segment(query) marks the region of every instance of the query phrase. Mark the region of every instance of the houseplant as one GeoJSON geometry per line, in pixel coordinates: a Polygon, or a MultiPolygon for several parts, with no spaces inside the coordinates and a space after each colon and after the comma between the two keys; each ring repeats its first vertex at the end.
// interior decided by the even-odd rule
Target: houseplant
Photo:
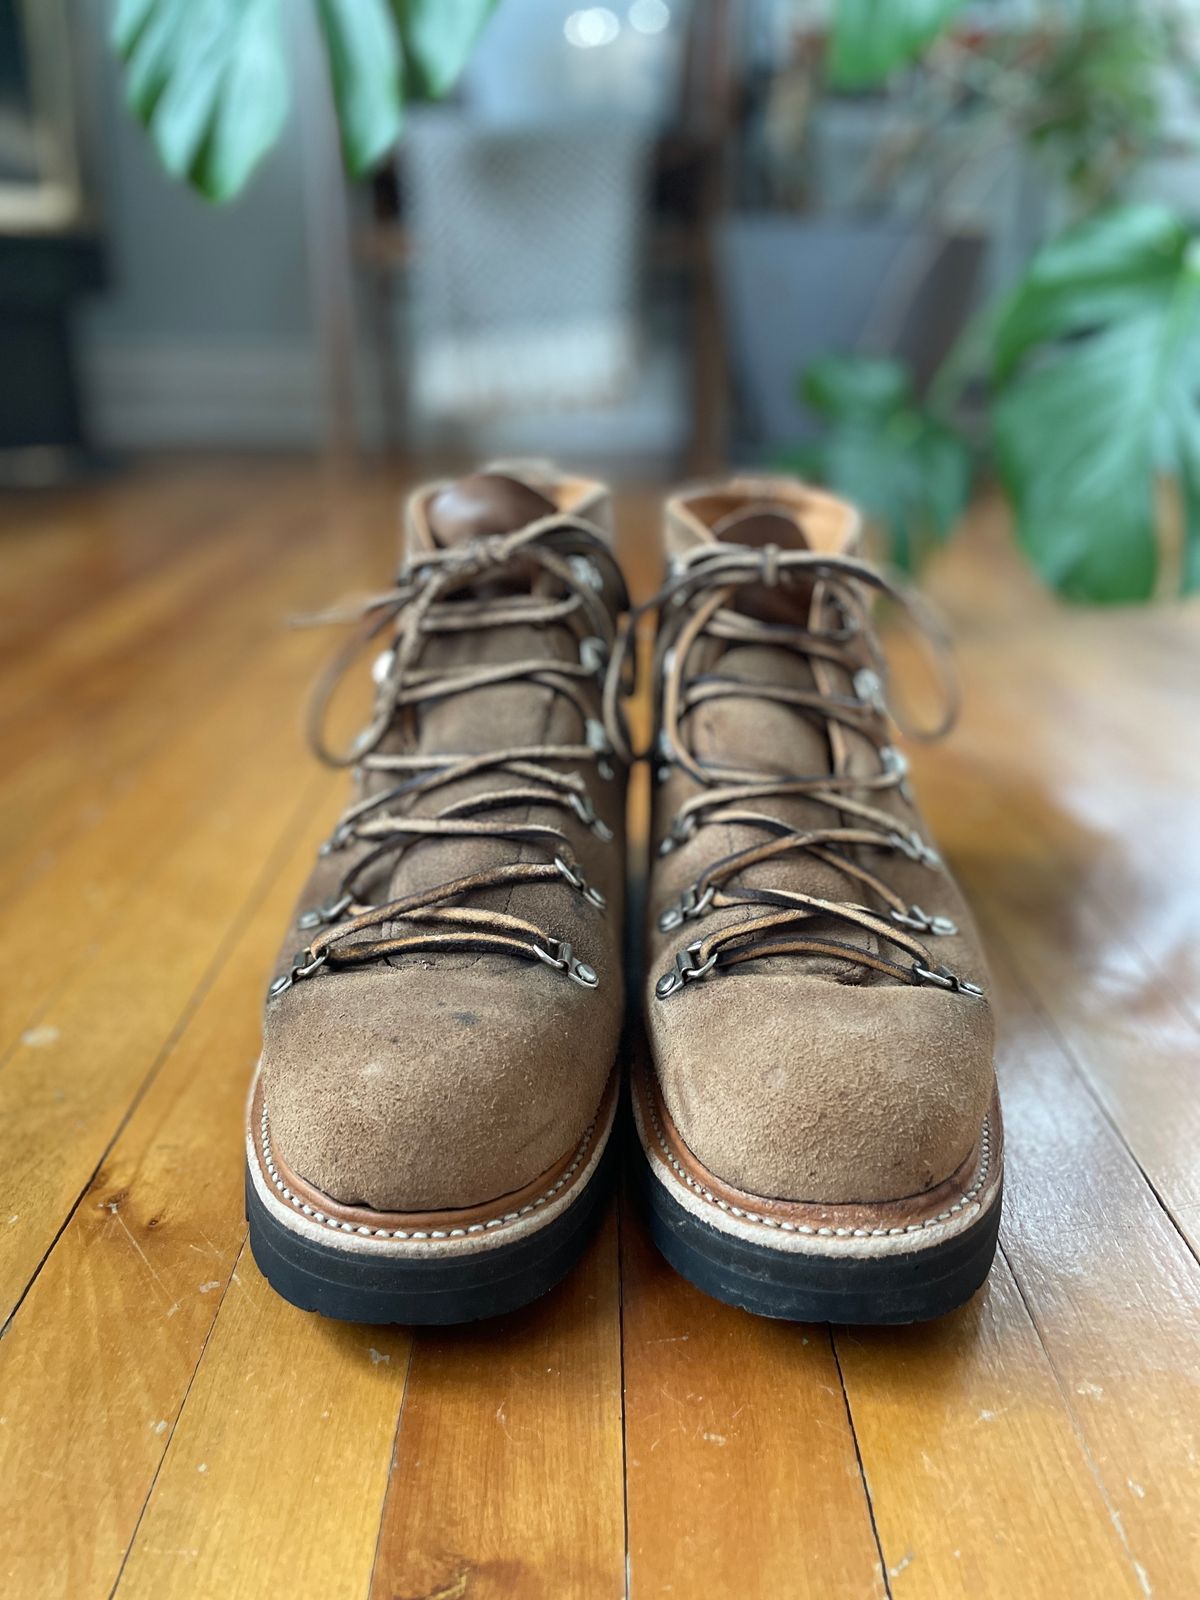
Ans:
{"type": "MultiPolygon", "coordinates": [[[[883,188],[951,122],[966,162],[1006,141],[1038,156],[1064,197],[1062,226],[1005,297],[972,324],[920,394],[902,364],[871,354],[827,356],[805,374],[801,393],[824,425],[823,437],[796,453],[796,463],[863,499],[889,533],[893,557],[908,565],[954,525],[969,490],[972,466],[990,459],[1013,501],[1021,543],[1045,580],[1073,599],[1146,599],[1160,583],[1159,487],[1171,486],[1183,531],[1177,588],[1200,589],[1200,248],[1195,227],[1162,206],[1129,203],[1129,182],[1162,137],[1161,76],[1168,67],[1195,66],[1196,28],[1181,0],[1029,0],[1019,28],[974,29],[965,0],[833,0],[824,66],[833,84],[861,93],[903,75],[922,112],[905,135],[887,141],[868,179],[883,188]],[[972,449],[956,427],[964,394],[984,394],[985,420],[972,449]]],[[[215,200],[235,195],[282,128],[288,90],[280,0],[118,0],[113,41],[127,64],[128,97],[169,169],[215,200]]],[[[399,136],[406,102],[446,92],[497,0],[311,0],[323,34],[346,162],[356,175],[371,168],[399,136]]]]}
{"type": "MultiPolygon", "coordinates": [[[[143,121],[167,170],[213,200],[228,200],[242,189],[257,163],[279,137],[287,111],[289,87],[282,0],[117,0],[113,26],[113,45],[126,64],[126,97],[133,112],[143,121]]],[[[394,144],[402,128],[405,103],[440,97],[453,85],[497,0],[311,0],[324,42],[345,160],[353,176],[368,172],[394,144]]]]}
{"type": "Polygon", "coordinates": [[[1183,592],[1200,590],[1200,230],[1162,205],[1129,200],[1130,180],[1162,140],[1161,79],[1168,65],[1195,68],[1196,36],[1181,11],[1106,0],[1040,6],[1040,25],[1006,37],[951,32],[963,0],[841,0],[826,61],[834,82],[861,90],[912,68],[938,80],[944,103],[966,109],[985,141],[1016,140],[1048,165],[1058,183],[1063,222],[1007,293],[986,308],[947,359],[920,403],[901,364],[868,355],[828,357],[801,378],[801,396],[826,424],[823,438],[795,453],[796,464],[863,498],[887,534],[894,559],[911,566],[926,545],[949,534],[965,503],[973,464],[991,462],[1013,504],[1020,543],[1044,579],[1069,598],[1092,601],[1141,600],[1162,588],[1162,500],[1174,504],[1182,545],[1172,586],[1183,592]],[[953,425],[969,392],[984,398],[984,420],[973,450],[953,425]]]}

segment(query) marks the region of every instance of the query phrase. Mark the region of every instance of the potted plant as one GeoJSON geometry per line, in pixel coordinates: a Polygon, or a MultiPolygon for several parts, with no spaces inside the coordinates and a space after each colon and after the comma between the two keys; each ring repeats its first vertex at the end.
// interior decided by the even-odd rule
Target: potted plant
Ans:
{"type": "Polygon", "coordinates": [[[909,362],[867,347],[851,354],[831,348],[800,376],[799,397],[823,433],[784,455],[788,461],[863,499],[888,541],[893,560],[910,566],[958,522],[977,466],[991,463],[1013,504],[1019,541],[1043,579],[1069,598],[1093,601],[1143,600],[1168,585],[1184,593],[1200,588],[1200,240],[1194,220],[1135,197],[1138,170],[1165,145],[1162,81],[1169,65],[1194,67],[1198,38],[1182,12],[1108,0],[1040,6],[1040,23],[1010,34],[953,31],[962,0],[875,6],[868,0],[842,0],[827,58],[835,80],[862,86],[913,69],[934,79],[961,118],[964,159],[1006,143],[1039,160],[1056,181],[1060,225],[1006,290],[991,298],[924,385],[909,362]],[[1164,499],[1175,506],[1180,548],[1174,561],[1164,561],[1164,499]],[[974,409],[982,412],[974,429],[959,429],[974,409]]]}

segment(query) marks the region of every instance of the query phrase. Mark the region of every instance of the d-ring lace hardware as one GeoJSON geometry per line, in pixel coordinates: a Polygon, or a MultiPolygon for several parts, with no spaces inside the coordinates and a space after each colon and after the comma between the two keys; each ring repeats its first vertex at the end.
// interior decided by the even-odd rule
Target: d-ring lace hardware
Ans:
{"type": "Polygon", "coordinates": [[[951,936],[957,933],[957,925],[949,918],[941,915],[931,914],[914,904],[909,907],[907,911],[891,910],[889,914],[892,920],[902,926],[918,932],[924,932],[938,936],[951,936]]]}
{"type": "Polygon", "coordinates": [[[657,920],[660,931],[667,932],[679,927],[687,920],[695,919],[704,914],[712,903],[716,892],[714,885],[709,885],[701,892],[697,885],[693,884],[683,891],[677,904],[664,911],[657,920]]]}
{"type": "Polygon", "coordinates": [[[885,717],[889,714],[882,680],[878,673],[869,668],[863,668],[855,672],[852,682],[855,695],[859,702],[869,707],[880,715],[885,717]]]}
{"type": "Polygon", "coordinates": [[[319,856],[326,857],[344,849],[352,842],[353,836],[352,828],[348,825],[339,823],[329,838],[321,843],[318,852],[319,856]]]}
{"type": "Polygon", "coordinates": [[[899,793],[910,805],[913,801],[912,787],[909,781],[909,762],[904,753],[894,745],[886,745],[879,748],[879,756],[884,774],[896,779],[899,793]]]}
{"type": "Polygon", "coordinates": [[[547,938],[545,947],[535,944],[531,948],[534,955],[545,964],[557,970],[565,972],[571,980],[587,988],[597,988],[600,978],[593,967],[576,959],[570,942],[554,938],[547,938]]]}
{"type": "Polygon", "coordinates": [[[919,983],[935,986],[957,993],[961,993],[976,998],[984,998],[984,992],[980,986],[968,980],[960,978],[942,965],[932,968],[927,967],[915,962],[911,971],[919,983]]]}
{"type": "Polygon", "coordinates": [[[325,953],[315,956],[310,949],[303,949],[294,955],[291,971],[276,978],[269,987],[268,996],[275,997],[288,989],[296,982],[313,974],[328,961],[328,957],[325,953]]]}
{"type": "Polygon", "coordinates": [[[696,833],[697,821],[693,812],[675,818],[668,833],[658,845],[659,856],[665,856],[688,841],[696,833]]]}
{"type": "Polygon", "coordinates": [[[298,928],[309,930],[337,921],[353,903],[351,894],[344,894],[339,897],[304,912],[298,919],[298,928]]]}
{"type": "Polygon", "coordinates": [[[596,636],[590,636],[580,639],[578,649],[580,665],[603,681],[607,671],[608,661],[608,649],[604,640],[596,636]]]}
{"type": "Polygon", "coordinates": [[[595,562],[585,555],[574,554],[567,557],[567,562],[579,583],[597,592],[602,592],[604,585],[602,576],[595,562]]]}
{"type": "Polygon", "coordinates": [[[611,779],[614,775],[614,768],[609,758],[614,754],[614,748],[602,721],[594,718],[588,718],[585,725],[585,739],[588,746],[597,756],[597,770],[602,778],[611,779]]]}
{"type": "Polygon", "coordinates": [[[675,765],[671,743],[666,729],[660,729],[652,752],[656,757],[658,764],[655,769],[655,782],[663,783],[669,780],[675,765]]]}
{"type": "Polygon", "coordinates": [[[604,910],[608,904],[603,893],[587,882],[580,872],[571,867],[561,856],[555,856],[553,864],[563,878],[591,904],[598,909],[604,910]]]}
{"type": "Polygon", "coordinates": [[[666,999],[683,987],[686,982],[703,979],[716,967],[719,953],[715,951],[701,964],[697,959],[704,941],[697,939],[676,954],[674,970],[664,974],[658,980],[655,987],[656,997],[661,1000],[666,999]]]}
{"type": "Polygon", "coordinates": [[[939,854],[916,832],[905,834],[893,831],[887,835],[887,841],[911,860],[929,867],[941,867],[943,863],[939,854]]]}
{"type": "Polygon", "coordinates": [[[595,836],[605,842],[611,842],[614,836],[612,829],[598,816],[590,800],[586,795],[576,792],[569,795],[569,805],[583,824],[589,827],[595,836]]]}

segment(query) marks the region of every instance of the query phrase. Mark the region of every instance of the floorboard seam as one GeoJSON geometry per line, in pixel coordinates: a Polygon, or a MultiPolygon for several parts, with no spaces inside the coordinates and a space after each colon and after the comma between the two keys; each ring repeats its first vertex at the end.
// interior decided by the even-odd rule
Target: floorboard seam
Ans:
{"type": "Polygon", "coordinates": [[[864,1495],[872,1534],[877,1552],[880,1577],[884,1593],[888,1600],[893,1600],[887,1563],[884,1554],[868,1478],[853,1416],[852,1408],[837,1346],[834,1328],[830,1326],[828,1330],[830,1348],[838,1375],[847,1420],[864,1495]]]}
{"type": "Polygon", "coordinates": [[[209,993],[264,898],[280,874],[306,826],[311,805],[326,781],[322,778],[310,779],[303,797],[217,945],[217,949],[179,1013],[85,1181],[56,1230],[52,1240],[14,1302],[11,1310],[0,1329],[0,1339],[6,1334],[40,1274],[135,1113],[209,993]]]}
{"type": "Polygon", "coordinates": [[[624,1550],[624,1600],[632,1600],[632,1556],[630,1541],[627,1417],[626,1403],[623,1234],[625,1219],[625,1208],[628,1202],[627,1190],[618,1195],[616,1209],[616,1228],[620,1403],[621,1411],[622,1477],[622,1495],[624,1550]]]}
{"type": "Polygon", "coordinates": [[[1098,1465],[1083,1432],[1068,1390],[1044,1336],[1036,1315],[1005,1244],[1002,1240],[998,1247],[1042,1353],[1066,1414],[1070,1422],[1073,1434],[1138,1584],[1147,1597],[1151,1596],[1152,1590],[1145,1567],[1137,1559],[1127,1536],[1119,1513],[1113,1505],[1098,1465]]]}
{"type": "Polygon", "coordinates": [[[248,1228],[242,1235],[242,1239],[212,1319],[203,1340],[200,1351],[178,1407],[124,1551],[108,1599],[114,1600],[122,1580],[142,1524],[168,1456],[172,1442],[213,1335],[231,1285],[235,1282],[248,1242],[248,1228]]]}
{"type": "Polygon", "coordinates": [[[1076,1048],[1063,1032],[1053,1014],[1014,960],[1010,941],[983,912],[982,919],[988,944],[1003,950],[1005,963],[1014,983],[1019,987],[1026,1001],[1036,1014],[1050,1041],[1093,1104],[1136,1173],[1141,1177],[1153,1199],[1195,1263],[1200,1267],[1200,1251],[1177,1219],[1174,1208],[1139,1158],[1102,1094],[1093,1081],[1076,1048]]]}
{"type": "Polygon", "coordinates": [[[407,1399],[407,1393],[418,1336],[414,1330],[409,1340],[403,1382],[398,1404],[388,1471],[385,1481],[379,1509],[379,1519],[374,1550],[368,1578],[365,1600],[369,1600],[375,1589],[375,1578],[382,1546],[384,1522],[393,1474],[396,1468],[399,1445],[407,1399]]]}

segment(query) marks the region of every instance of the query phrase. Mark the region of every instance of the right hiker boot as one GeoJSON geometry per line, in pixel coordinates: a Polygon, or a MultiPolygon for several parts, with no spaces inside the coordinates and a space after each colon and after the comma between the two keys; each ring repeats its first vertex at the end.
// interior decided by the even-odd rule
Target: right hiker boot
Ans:
{"type": "Polygon", "coordinates": [[[616,1054],[623,1013],[622,930],[626,772],[605,734],[603,684],[626,591],[611,549],[609,499],[600,485],[544,471],[493,471],[419,490],[408,504],[404,561],[393,588],[359,607],[355,634],[318,687],[309,729],[318,755],[354,771],[354,790],[301,895],[265,1003],[263,1055],[251,1089],[247,1126],[247,1206],[254,1259],[275,1289],[292,1303],[338,1318],[372,1323],[452,1323],[509,1311],[546,1291],[580,1254],[605,1192],[606,1158],[617,1100],[616,1054]],[[325,705],[343,671],[373,656],[374,706],[368,725],[347,752],[328,748],[325,705]]]}
{"type": "Polygon", "coordinates": [[[667,507],[668,576],[657,599],[655,795],[646,1012],[651,1062],[635,1075],[633,1096],[652,1233],[670,1263],[709,1294],[767,1316],[844,1323],[902,1323],[935,1316],[965,1301],[984,1280],[995,1251],[1001,1201],[1002,1137],[993,1066],[993,1023],[982,951],[961,894],[929,842],[890,731],[882,654],[869,611],[876,594],[919,607],[858,552],[859,517],[850,505],[789,479],[738,479],[678,495],[667,507]]]}

